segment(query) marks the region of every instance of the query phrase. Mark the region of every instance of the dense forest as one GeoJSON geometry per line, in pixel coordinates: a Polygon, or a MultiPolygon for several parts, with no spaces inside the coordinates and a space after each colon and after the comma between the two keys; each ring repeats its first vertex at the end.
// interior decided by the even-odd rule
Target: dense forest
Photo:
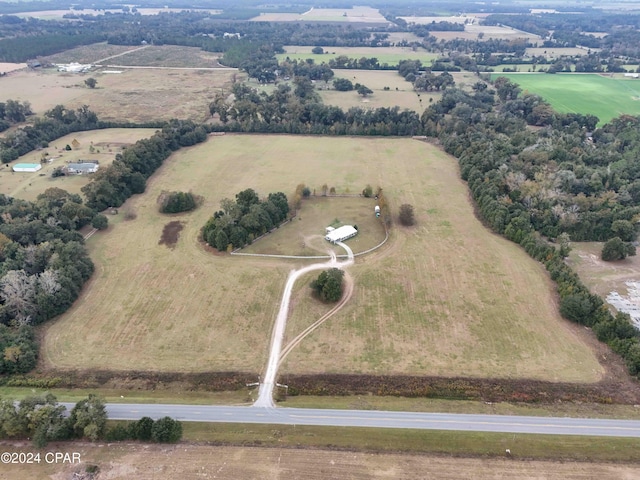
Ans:
{"type": "Polygon", "coordinates": [[[36,202],[29,202],[0,195],[0,304],[0,347],[2,351],[0,363],[0,373],[25,373],[35,366],[37,355],[37,347],[31,326],[39,324],[65,311],[77,297],[85,281],[89,279],[93,271],[93,265],[85,249],[83,236],[75,230],[89,223],[95,215],[94,211],[84,205],[80,197],[56,188],[50,188],[40,195],[36,202]]]}

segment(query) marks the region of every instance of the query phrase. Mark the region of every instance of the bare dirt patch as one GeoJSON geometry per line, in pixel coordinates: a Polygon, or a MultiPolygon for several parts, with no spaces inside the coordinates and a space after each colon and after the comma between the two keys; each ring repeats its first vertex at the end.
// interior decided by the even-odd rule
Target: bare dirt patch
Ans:
{"type": "MultiPolygon", "coordinates": [[[[265,448],[198,445],[181,443],[177,445],[147,445],[130,443],[99,446],[88,444],[60,445],[55,447],[57,451],[80,452],[82,465],[47,464],[43,462],[39,465],[4,465],[0,477],[5,478],[26,478],[41,480],[77,478],[73,475],[84,472],[88,464],[98,465],[100,472],[96,478],[117,479],[134,478],[142,480],[188,478],[215,478],[221,480],[283,478],[294,480],[323,478],[339,480],[354,479],[473,478],[479,480],[523,479],[528,480],[540,479],[595,478],[605,480],[637,478],[640,473],[639,465],[621,464],[541,461],[479,458],[465,458],[433,455],[389,454],[318,449],[265,448]]],[[[14,451],[16,447],[7,446],[8,451],[14,451]]]]}
{"type": "Polygon", "coordinates": [[[184,227],[184,222],[178,221],[171,221],[164,226],[161,238],[158,243],[160,245],[165,245],[169,248],[173,249],[177,243],[179,238],[180,233],[184,227]]]}

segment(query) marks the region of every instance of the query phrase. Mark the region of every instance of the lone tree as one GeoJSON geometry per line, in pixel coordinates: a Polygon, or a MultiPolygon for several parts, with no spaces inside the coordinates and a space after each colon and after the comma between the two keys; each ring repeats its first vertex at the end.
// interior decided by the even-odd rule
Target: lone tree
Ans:
{"type": "Polygon", "coordinates": [[[314,47],[312,50],[313,55],[314,54],[322,54],[324,53],[324,49],[322,47],[318,46],[314,47]]]}
{"type": "Polygon", "coordinates": [[[97,84],[97,80],[95,78],[91,77],[84,81],[85,85],[90,88],[93,89],[95,88],[97,84]]]}
{"type": "Polygon", "coordinates": [[[356,90],[358,94],[364,97],[366,97],[371,94],[373,94],[373,90],[364,85],[357,85],[356,90]]]}
{"type": "Polygon", "coordinates": [[[319,296],[323,301],[332,302],[337,302],[342,296],[342,285],[344,274],[342,270],[333,267],[332,269],[324,271],[318,276],[318,278],[311,283],[311,287],[319,296]]]}
{"type": "Polygon", "coordinates": [[[636,250],[634,244],[623,242],[620,237],[614,237],[605,243],[601,253],[602,260],[607,261],[612,261],[624,259],[628,256],[632,256],[636,255],[636,250]]]}
{"type": "Polygon", "coordinates": [[[413,205],[408,204],[404,204],[400,206],[399,219],[402,225],[407,226],[411,226],[415,224],[414,209],[413,205]]]}

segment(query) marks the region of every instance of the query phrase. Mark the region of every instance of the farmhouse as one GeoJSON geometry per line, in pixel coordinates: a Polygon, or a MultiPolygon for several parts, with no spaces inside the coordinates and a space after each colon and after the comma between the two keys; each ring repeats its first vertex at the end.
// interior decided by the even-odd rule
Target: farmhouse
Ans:
{"type": "Polygon", "coordinates": [[[98,170],[99,166],[98,162],[89,161],[91,162],[68,163],[67,168],[67,174],[81,174],[94,173],[98,170]]]}
{"type": "Polygon", "coordinates": [[[345,225],[336,229],[330,230],[330,232],[327,228],[327,233],[325,237],[326,240],[332,243],[342,242],[343,241],[353,237],[359,232],[354,226],[345,225]]]}
{"type": "Polygon", "coordinates": [[[41,169],[43,167],[39,164],[23,163],[17,163],[19,164],[15,164],[12,168],[14,172],[35,172],[41,169]]]}

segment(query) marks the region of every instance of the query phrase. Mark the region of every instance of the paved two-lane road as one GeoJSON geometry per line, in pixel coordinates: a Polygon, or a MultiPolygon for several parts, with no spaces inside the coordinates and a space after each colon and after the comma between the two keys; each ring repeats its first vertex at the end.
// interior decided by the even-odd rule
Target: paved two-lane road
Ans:
{"type": "MultiPolygon", "coordinates": [[[[512,416],[498,415],[447,414],[437,413],[345,410],[285,408],[264,408],[232,406],[182,405],[157,404],[107,404],[107,411],[110,419],[129,420],[136,420],[146,415],[155,419],[167,416],[183,421],[208,422],[277,424],[358,427],[397,428],[515,433],[631,437],[640,438],[640,420],[587,419],[573,418],[512,416]]],[[[74,404],[66,404],[69,410],[74,404]]]]}

